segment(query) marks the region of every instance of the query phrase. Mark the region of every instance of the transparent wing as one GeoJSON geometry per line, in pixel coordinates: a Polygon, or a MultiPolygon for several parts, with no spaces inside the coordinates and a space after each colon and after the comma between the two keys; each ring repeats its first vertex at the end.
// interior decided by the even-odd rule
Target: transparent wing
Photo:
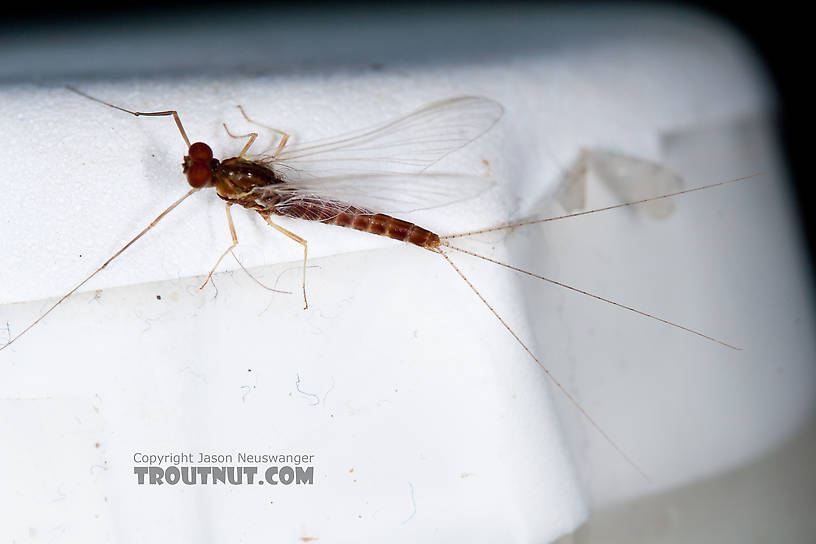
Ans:
{"type": "Polygon", "coordinates": [[[349,205],[379,213],[407,212],[436,207],[472,198],[492,186],[494,180],[485,176],[471,176],[441,173],[411,174],[385,173],[362,173],[351,175],[328,177],[304,178],[282,184],[270,185],[255,189],[259,202],[273,202],[271,208],[284,208],[303,202],[313,203],[322,201],[342,207],[349,205]]]}
{"type": "Polygon", "coordinates": [[[276,156],[262,154],[252,159],[267,164],[288,181],[293,181],[311,178],[333,178],[353,174],[399,174],[420,173],[450,153],[465,146],[489,130],[503,114],[503,107],[495,101],[482,97],[461,96],[435,102],[403,117],[372,127],[343,134],[329,139],[289,146],[276,156]]]}
{"type": "MultiPolygon", "coordinates": [[[[656,195],[674,193],[682,190],[685,186],[681,177],[663,165],[639,158],[599,148],[583,149],[565,175],[564,186],[557,198],[568,212],[585,208],[587,175],[590,169],[623,203],[650,198],[656,195]]],[[[674,209],[675,203],[670,199],[650,202],[640,205],[635,209],[659,219],[667,217],[674,209]]]]}
{"type": "MultiPolygon", "coordinates": [[[[654,162],[623,154],[604,150],[591,150],[591,164],[600,179],[616,194],[625,202],[639,200],[652,197],[656,195],[672,193],[682,190],[684,186],[682,178],[677,174],[665,166],[654,162]]],[[[639,209],[657,219],[668,217],[674,211],[676,203],[671,198],[642,204],[639,209]]]]}

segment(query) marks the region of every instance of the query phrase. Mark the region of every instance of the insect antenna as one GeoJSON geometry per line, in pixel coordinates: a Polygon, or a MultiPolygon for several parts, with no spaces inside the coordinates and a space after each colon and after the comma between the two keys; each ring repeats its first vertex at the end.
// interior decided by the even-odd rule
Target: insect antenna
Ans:
{"type": "Polygon", "coordinates": [[[91,279],[104,269],[115,259],[123,253],[133,244],[151,229],[168,214],[186,199],[200,189],[193,188],[163,211],[145,228],[120,249],[109,258],[98,268],[53,304],[47,311],[12,338],[5,344],[0,347],[0,351],[6,348],[41,321],[55,309],[59,305],[73,294],[91,279]]]}

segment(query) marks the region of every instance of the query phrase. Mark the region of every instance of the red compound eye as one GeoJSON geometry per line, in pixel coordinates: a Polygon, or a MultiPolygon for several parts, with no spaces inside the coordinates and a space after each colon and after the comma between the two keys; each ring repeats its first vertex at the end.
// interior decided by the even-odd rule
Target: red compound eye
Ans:
{"type": "Polygon", "coordinates": [[[212,171],[208,165],[200,163],[195,163],[187,170],[187,178],[189,185],[195,188],[202,188],[210,182],[212,175],[212,171]]]}
{"type": "Polygon", "coordinates": [[[213,158],[213,153],[211,148],[206,143],[200,142],[196,142],[190,146],[188,154],[191,159],[196,162],[206,162],[213,158]]]}

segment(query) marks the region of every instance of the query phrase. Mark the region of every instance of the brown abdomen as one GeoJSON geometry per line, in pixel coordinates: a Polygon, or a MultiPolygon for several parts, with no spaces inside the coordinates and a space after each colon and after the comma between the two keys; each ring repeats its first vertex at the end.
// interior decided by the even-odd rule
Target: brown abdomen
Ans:
{"type": "Polygon", "coordinates": [[[316,201],[303,201],[287,206],[277,206],[274,210],[275,214],[296,218],[317,221],[327,224],[331,224],[374,234],[413,244],[428,249],[434,249],[438,247],[440,242],[438,235],[412,223],[401,220],[385,214],[375,214],[362,209],[330,202],[316,201]],[[338,206],[343,210],[338,212],[338,206]]]}

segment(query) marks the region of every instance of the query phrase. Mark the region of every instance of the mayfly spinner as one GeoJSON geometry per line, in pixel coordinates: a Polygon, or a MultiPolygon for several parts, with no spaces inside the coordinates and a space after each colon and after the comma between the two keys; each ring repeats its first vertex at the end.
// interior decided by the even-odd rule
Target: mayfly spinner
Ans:
{"type": "MultiPolygon", "coordinates": [[[[259,154],[249,154],[258,133],[229,136],[247,140],[238,156],[221,160],[215,158],[209,145],[202,142],[191,143],[176,111],[138,112],[119,107],[69,87],[73,92],[134,116],[172,116],[187,147],[182,166],[191,189],[160,214],[143,230],[0,349],[6,348],[43,319],[60,304],[106,267],[187,198],[202,189],[213,188],[225,203],[232,244],[221,255],[212,271],[238,243],[230,209],[234,204],[256,211],[270,226],[303,246],[302,295],[307,309],[306,282],[307,240],[274,222],[276,216],[313,221],[355,229],[409,243],[438,254],[448,263],[558,388],[617,452],[642,475],[646,476],[555,377],[449,257],[448,251],[457,251],[548,282],[656,320],[733,349],[740,349],[705,334],[630,307],[456,246],[450,241],[454,238],[507,229],[600,211],[595,210],[558,217],[497,226],[475,231],[444,236],[385,213],[434,207],[471,197],[485,189],[490,183],[489,178],[430,173],[426,170],[447,155],[465,146],[488,131],[503,115],[503,106],[485,97],[461,96],[435,102],[403,117],[369,128],[309,144],[291,145],[285,132],[269,128],[280,136],[277,145],[259,154]],[[336,165],[330,175],[320,174],[322,165],[336,165]]],[[[607,210],[679,195],[737,181],[729,181],[603,208],[607,210]]],[[[248,122],[255,123],[241,110],[248,122]]]]}

